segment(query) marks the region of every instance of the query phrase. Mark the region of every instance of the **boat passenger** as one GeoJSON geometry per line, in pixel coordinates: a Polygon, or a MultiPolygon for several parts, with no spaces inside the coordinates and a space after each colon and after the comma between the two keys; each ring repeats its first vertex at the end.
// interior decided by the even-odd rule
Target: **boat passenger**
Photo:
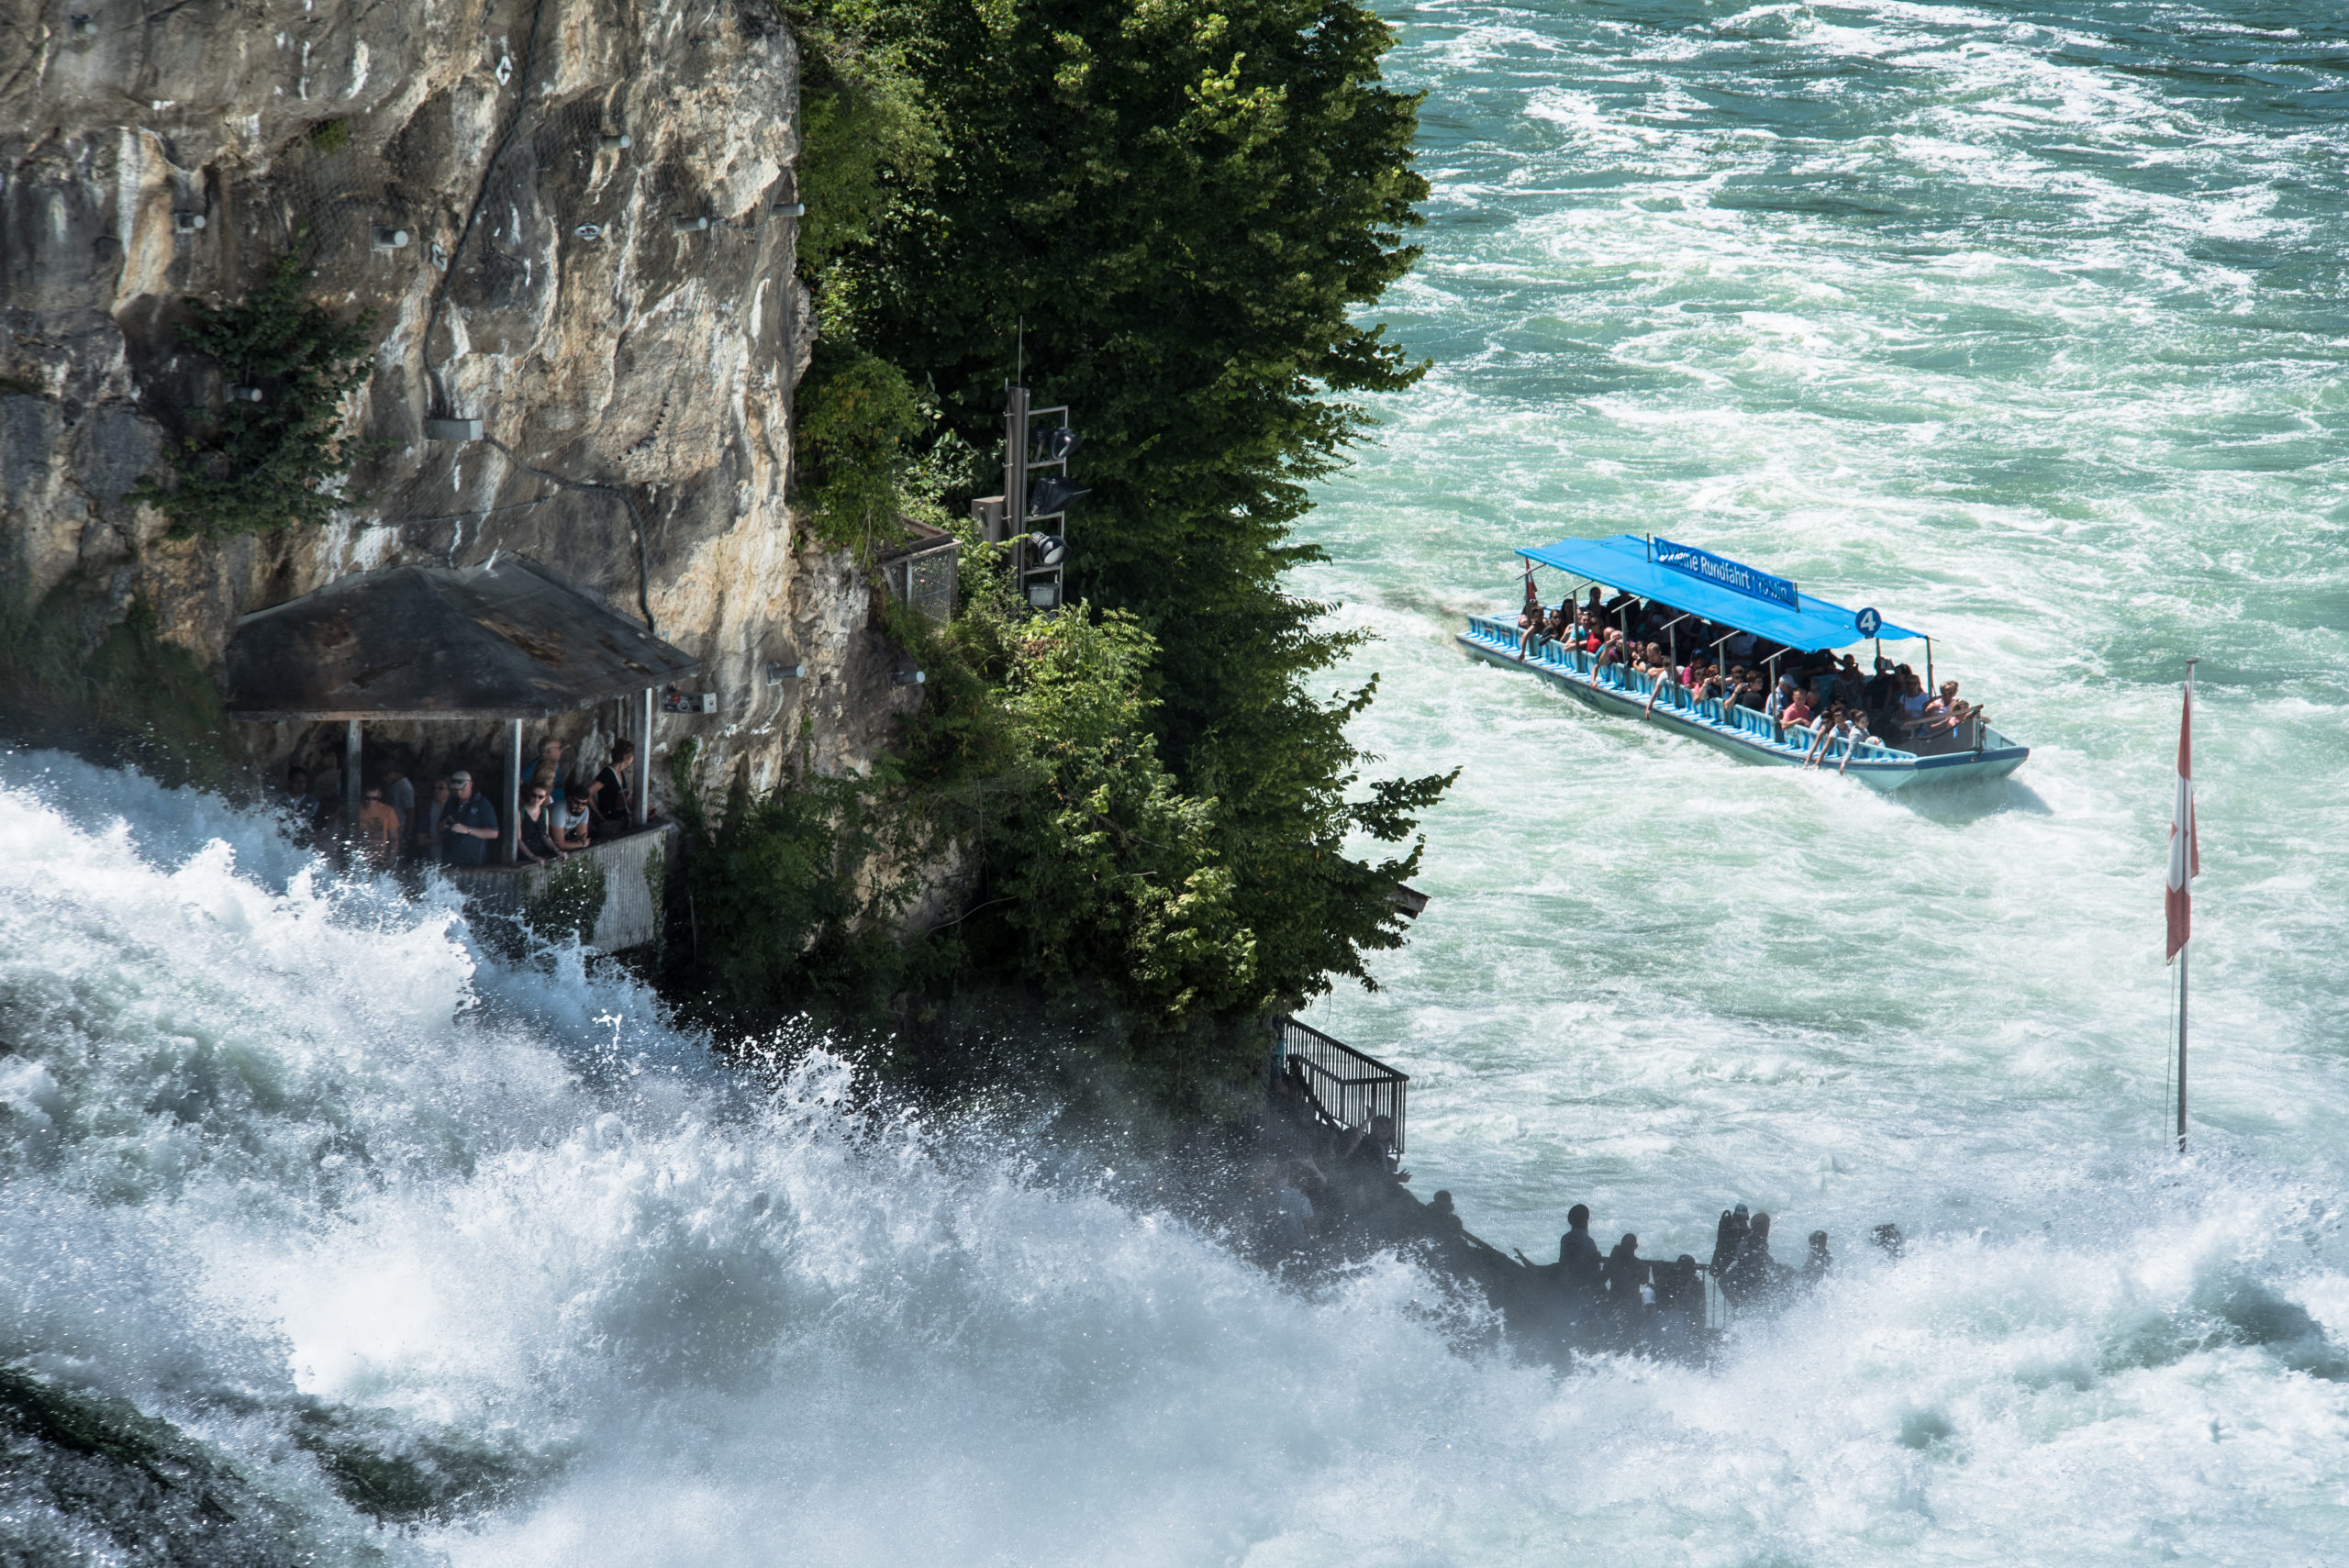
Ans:
{"type": "MultiPolygon", "coordinates": [[[[1620,629],[1609,627],[1605,631],[1597,654],[1598,666],[1602,670],[1610,666],[1620,668],[1626,662],[1625,645],[1620,629]]],[[[1620,674],[1616,677],[1617,684],[1620,684],[1620,674]]]]}
{"type": "Polygon", "coordinates": [[[1959,683],[1954,679],[1943,683],[1939,695],[1926,705],[1925,713],[1928,733],[1939,732],[1953,733],[1964,726],[1974,711],[1971,706],[1958,698],[1959,683]]]}
{"type": "Polygon", "coordinates": [[[1787,696],[1776,717],[1783,727],[1788,729],[1809,726],[1814,716],[1814,699],[1809,687],[1797,685],[1787,696]]]}
{"type": "Polygon", "coordinates": [[[1836,673],[1831,693],[1831,699],[1843,706],[1847,713],[1855,716],[1863,711],[1865,704],[1865,681],[1854,656],[1845,653],[1836,673]]]}
{"type": "Polygon", "coordinates": [[[1802,1283],[1808,1288],[1814,1288],[1827,1277],[1833,1266],[1829,1251],[1829,1236],[1824,1230],[1814,1230],[1809,1238],[1809,1253],[1801,1271],[1802,1283]]]}
{"type": "Polygon", "coordinates": [[[1856,715],[1839,702],[1831,706],[1828,714],[1817,726],[1814,742],[1806,760],[1806,766],[1820,767],[1836,740],[1844,740],[1854,746],[1865,730],[1856,715]]]}
{"type": "Polygon", "coordinates": [[[1921,681],[1909,665],[1901,664],[1898,671],[1901,684],[1894,701],[1896,719],[1905,735],[1911,727],[1922,722],[1927,699],[1921,681]]]}
{"type": "Polygon", "coordinates": [[[1873,1242],[1891,1259],[1896,1261],[1901,1258],[1905,1245],[1905,1240],[1898,1223],[1885,1222],[1875,1227],[1872,1235],[1873,1242]]]}

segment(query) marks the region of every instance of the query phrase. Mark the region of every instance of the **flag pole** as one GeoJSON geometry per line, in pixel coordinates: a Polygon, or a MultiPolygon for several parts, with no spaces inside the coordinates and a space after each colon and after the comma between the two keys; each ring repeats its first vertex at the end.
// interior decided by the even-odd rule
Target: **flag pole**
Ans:
{"type": "MultiPolygon", "coordinates": [[[[2176,1133],[2177,1152],[2182,1156],[2188,1152],[2188,1090],[2187,1086],[2188,976],[2190,940],[2181,944],[2177,952],[2178,973],[2177,1099],[2176,1133]]],[[[2199,659],[2187,659],[2186,695],[2188,722],[2190,726],[2193,670],[2199,659]]],[[[2189,783],[2188,832],[2192,833],[2192,806],[2189,783]]],[[[2199,867],[2189,862],[2188,877],[2199,867]]],[[[2195,853],[2189,836],[2189,855],[2195,853]]]]}
{"type": "Polygon", "coordinates": [[[2188,952],[2182,948],[2178,957],[2179,973],[2178,1012],[2176,1150],[2182,1155],[2188,1151],[2187,1125],[2188,1103],[2186,1078],[2188,1055],[2187,1012],[2188,952]]]}

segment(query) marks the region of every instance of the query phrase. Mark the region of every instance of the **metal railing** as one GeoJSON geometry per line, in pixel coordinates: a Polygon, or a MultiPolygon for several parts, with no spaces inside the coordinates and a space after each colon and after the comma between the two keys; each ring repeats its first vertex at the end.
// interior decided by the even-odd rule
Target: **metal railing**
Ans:
{"type": "Polygon", "coordinates": [[[1387,1151],[1397,1159],[1403,1153],[1408,1076],[1289,1017],[1275,1020],[1276,1054],[1272,1069],[1275,1075],[1289,1071],[1289,1062],[1299,1063],[1321,1113],[1344,1128],[1361,1128],[1378,1116],[1392,1118],[1393,1133],[1387,1151]]]}

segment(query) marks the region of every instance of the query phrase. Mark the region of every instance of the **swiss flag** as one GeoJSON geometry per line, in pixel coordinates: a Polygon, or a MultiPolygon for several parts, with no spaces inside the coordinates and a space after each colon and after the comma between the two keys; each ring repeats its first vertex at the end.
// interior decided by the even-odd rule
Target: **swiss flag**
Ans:
{"type": "Polygon", "coordinates": [[[2165,893],[2167,940],[2165,961],[2173,960],[2189,940],[2191,915],[2190,880],[2199,873],[2191,773],[2191,677],[2189,673],[2181,716],[2165,893]]]}

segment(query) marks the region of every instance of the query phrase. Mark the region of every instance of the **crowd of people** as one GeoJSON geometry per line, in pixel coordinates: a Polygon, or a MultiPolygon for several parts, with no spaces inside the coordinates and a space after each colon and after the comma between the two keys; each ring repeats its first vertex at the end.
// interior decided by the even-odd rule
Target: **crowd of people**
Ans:
{"type": "MultiPolygon", "coordinates": [[[[1349,1129],[1319,1103],[1304,1062],[1290,1057],[1272,1078],[1253,1180],[1259,1255],[1275,1262],[1417,1241],[1431,1244],[1436,1261],[1481,1284],[1515,1329],[1549,1345],[1699,1357],[1717,1317],[1765,1309],[1825,1284],[1836,1267],[1826,1231],[1813,1230],[1799,1262],[1782,1262],[1773,1252],[1771,1216],[1738,1204],[1721,1213],[1710,1258],[1684,1252],[1669,1260],[1642,1256],[1637,1233],[1627,1232],[1603,1251],[1585,1204],[1572,1207],[1554,1264],[1503,1253],[1467,1232],[1448,1191],[1437,1191],[1423,1204],[1408,1190],[1410,1172],[1396,1169],[1392,1118],[1375,1115],[1349,1129]],[[1717,1286],[1723,1311],[1708,1313],[1706,1279],[1717,1286]]],[[[1898,1257],[1903,1241],[1897,1225],[1876,1226],[1873,1240],[1890,1256],[1898,1257]]]]}
{"type": "MultiPolygon", "coordinates": [[[[468,868],[501,862],[506,825],[499,807],[464,766],[452,767],[420,779],[394,753],[361,782],[358,807],[349,815],[349,847],[354,855],[380,870],[406,862],[468,868]]],[[[617,740],[600,768],[566,770],[564,742],[549,737],[519,789],[518,860],[520,864],[550,863],[638,828],[634,815],[636,755],[632,741],[617,740]]],[[[315,769],[296,761],[284,774],[284,799],[297,825],[315,843],[340,840],[346,831],[343,782],[336,757],[329,752],[315,769]]]]}
{"type": "Polygon", "coordinates": [[[1953,734],[1981,716],[1980,708],[1960,697],[1958,681],[1944,680],[1934,693],[1909,665],[1877,656],[1873,674],[1864,673],[1854,655],[1796,649],[1623,593],[1608,600],[1595,584],[1583,604],[1569,597],[1554,607],[1543,606],[1531,574],[1527,575],[1525,606],[1518,618],[1520,660],[1538,658],[1549,644],[1576,650],[1591,657],[1599,672],[1633,673],[1652,678],[1655,694],[1677,689],[1693,703],[1719,700],[1726,708],[1746,707],[1771,720],[1782,740],[1789,729],[1807,735],[1806,765],[1820,766],[1842,740],[1844,761],[1865,737],[1908,750],[1953,734]],[[1684,659],[1667,651],[1667,647],[1690,650],[1684,659]]]}

